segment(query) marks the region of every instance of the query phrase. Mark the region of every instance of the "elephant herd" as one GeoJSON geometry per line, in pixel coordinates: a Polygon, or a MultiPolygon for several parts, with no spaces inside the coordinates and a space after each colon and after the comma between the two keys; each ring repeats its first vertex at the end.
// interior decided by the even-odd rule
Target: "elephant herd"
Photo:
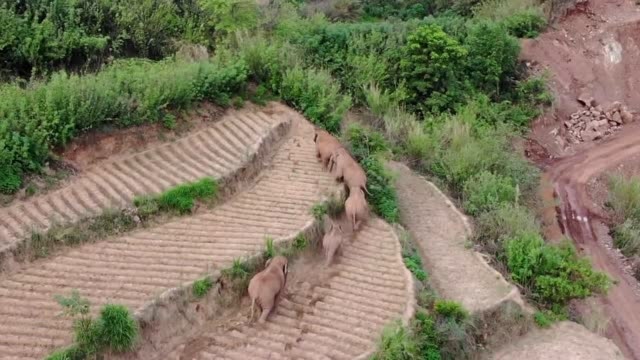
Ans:
{"type": "MultiPolygon", "coordinates": [[[[367,178],[366,173],[345,147],[333,136],[325,130],[316,129],[314,139],[316,145],[317,157],[322,163],[324,169],[329,171],[337,181],[343,181],[348,193],[344,206],[346,217],[354,232],[358,230],[364,221],[368,218],[369,210],[365,195],[367,191],[367,178]]],[[[256,302],[261,309],[260,323],[264,323],[284,291],[288,270],[288,259],[283,256],[276,256],[266,262],[266,268],[254,276],[250,281],[248,288],[248,292],[251,299],[251,320],[254,315],[254,307],[256,302]]],[[[326,266],[330,265],[335,254],[342,244],[345,236],[341,225],[331,220],[330,226],[323,239],[322,244],[326,260],[326,266]]]]}

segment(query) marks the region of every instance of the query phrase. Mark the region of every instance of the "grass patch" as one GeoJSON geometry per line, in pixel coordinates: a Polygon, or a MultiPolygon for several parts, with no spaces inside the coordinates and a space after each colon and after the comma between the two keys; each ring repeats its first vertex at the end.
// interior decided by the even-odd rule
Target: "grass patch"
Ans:
{"type": "Polygon", "coordinates": [[[213,282],[211,278],[207,276],[194,282],[192,286],[192,291],[193,295],[197,298],[201,298],[205,296],[213,286],[213,282]]]}
{"type": "Polygon", "coordinates": [[[156,196],[151,196],[141,197],[134,199],[134,204],[138,209],[141,216],[147,217],[152,215],[156,215],[160,212],[171,212],[179,214],[186,214],[192,212],[196,201],[213,201],[217,197],[218,191],[218,184],[213,178],[204,178],[196,182],[189,183],[178,185],[156,196]]]}
{"type": "Polygon", "coordinates": [[[63,308],[63,314],[73,319],[74,344],[67,348],[56,351],[47,358],[48,360],[59,359],[72,359],[99,358],[110,352],[121,353],[134,349],[139,332],[138,324],[133,318],[130,312],[125,306],[114,304],[108,304],[103,306],[98,317],[94,318],[90,315],[90,303],[80,295],[75,289],[68,297],[56,296],[56,300],[63,308]]]}
{"type": "Polygon", "coordinates": [[[311,209],[311,213],[316,221],[322,221],[325,215],[331,218],[336,218],[340,216],[344,211],[344,200],[343,196],[339,196],[335,194],[331,194],[328,199],[322,202],[315,204],[311,209]]]}
{"type": "Polygon", "coordinates": [[[274,247],[274,239],[270,237],[266,237],[265,242],[265,249],[263,255],[265,259],[270,259],[276,256],[276,251],[274,247]]]}

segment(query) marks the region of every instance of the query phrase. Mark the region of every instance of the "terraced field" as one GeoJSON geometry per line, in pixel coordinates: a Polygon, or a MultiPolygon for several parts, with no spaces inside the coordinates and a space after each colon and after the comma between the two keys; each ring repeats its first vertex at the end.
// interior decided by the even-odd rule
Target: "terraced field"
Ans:
{"type": "Polygon", "coordinates": [[[249,164],[256,156],[263,145],[271,143],[289,127],[289,119],[281,113],[271,116],[262,112],[232,111],[213,126],[176,141],[165,144],[134,155],[112,160],[89,169],[62,189],[4,208],[0,208],[0,254],[9,251],[33,229],[46,229],[54,223],[67,223],[100,213],[106,209],[120,207],[130,204],[135,196],[160,192],[174,185],[208,176],[221,179],[231,176],[243,166],[249,164]]]}
{"type": "Polygon", "coordinates": [[[374,349],[384,326],[395,320],[402,319],[407,320],[413,315],[413,285],[411,276],[404,266],[399,242],[391,227],[378,219],[369,222],[345,248],[332,267],[326,268],[321,257],[310,255],[292,264],[289,275],[287,294],[263,328],[248,321],[246,311],[242,313],[240,323],[233,324],[223,323],[218,319],[202,328],[199,335],[184,342],[168,355],[163,351],[153,354],[144,354],[140,359],[346,359],[364,357],[374,349]]]}
{"type": "MultiPolygon", "coordinates": [[[[334,183],[316,161],[313,140],[313,128],[303,120],[297,119],[290,135],[277,152],[270,166],[252,188],[213,210],[192,217],[171,222],[152,229],[136,232],[124,237],[80,247],[63,254],[34,263],[22,270],[4,275],[0,280],[0,352],[2,359],[29,359],[40,358],[54,348],[70,342],[70,322],[57,316],[61,310],[52,297],[56,294],[67,294],[74,288],[90,300],[95,309],[108,302],[122,303],[135,310],[165,290],[199,277],[207,270],[229,266],[233,259],[256,252],[264,246],[265,236],[282,237],[296,232],[312,219],[309,210],[334,183]]],[[[227,119],[224,129],[248,127],[231,123],[260,123],[257,117],[242,116],[227,119]]],[[[175,149],[193,146],[191,142],[181,142],[164,146],[175,149]]],[[[267,129],[279,120],[260,115],[267,129]]],[[[211,152],[211,158],[202,164],[204,170],[216,161],[211,152]]],[[[199,133],[195,138],[204,139],[199,133]]]]}

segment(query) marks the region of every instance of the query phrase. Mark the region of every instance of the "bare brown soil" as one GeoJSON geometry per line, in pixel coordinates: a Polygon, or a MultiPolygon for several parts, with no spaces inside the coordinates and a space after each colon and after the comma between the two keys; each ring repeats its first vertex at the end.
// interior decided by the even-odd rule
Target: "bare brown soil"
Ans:
{"type": "MultiPolygon", "coordinates": [[[[610,247],[606,225],[607,215],[599,204],[603,196],[601,189],[590,194],[589,181],[613,170],[616,166],[640,154],[640,124],[625,124],[618,133],[600,141],[563,146],[555,138],[555,133],[562,133],[563,122],[581,107],[576,99],[586,94],[606,108],[616,101],[627,104],[632,112],[637,111],[640,100],[640,75],[638,66],[640,59],[640,11],[633,1],[617,0],[612,1],[591,1],[571,12],[555,26],[555,30],[546,33],[537,39],[525,42],[522,56],[533,68],[550,70],[552,77],[551,85],[556,96],[555,111],[540,119],[533,127],[531,137],[546,150],[546,156],[532,156],[545,170],[542,196],[547,206],[543,212],[546,234],[556,240],[563,235],[569,236],[584,253],[590,257],[595,267],[608,273],[616,282],[607,295],[599,298],[611,321],[606,333],[629,358],[640,359],[640,299],[637,281],[625,271],[624,264],[610,247]],[[554,211],[557,221],[553,221],[554,211]]],[[[530,154],[540,153],[539,148],[530,154]]]]}

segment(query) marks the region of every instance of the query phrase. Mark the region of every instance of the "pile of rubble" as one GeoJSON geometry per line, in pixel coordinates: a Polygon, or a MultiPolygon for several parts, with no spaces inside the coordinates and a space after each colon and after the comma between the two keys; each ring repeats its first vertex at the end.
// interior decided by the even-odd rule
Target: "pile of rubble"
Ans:
{"type": "Polygon", "coordinates": [[[624,124],[630,123],[634,120],[634,116],[627,108],[619,102],[614,102],[606,111],[591,98],[586,99],[582,97],[577,100],[584,105],[584,110],[579,111],[571,115],[570,119],[564,122],[566,137],[569,142],[575,144],[582,142],[587,142],[597,140],[609,135],[618,130],[624,124]]]}

